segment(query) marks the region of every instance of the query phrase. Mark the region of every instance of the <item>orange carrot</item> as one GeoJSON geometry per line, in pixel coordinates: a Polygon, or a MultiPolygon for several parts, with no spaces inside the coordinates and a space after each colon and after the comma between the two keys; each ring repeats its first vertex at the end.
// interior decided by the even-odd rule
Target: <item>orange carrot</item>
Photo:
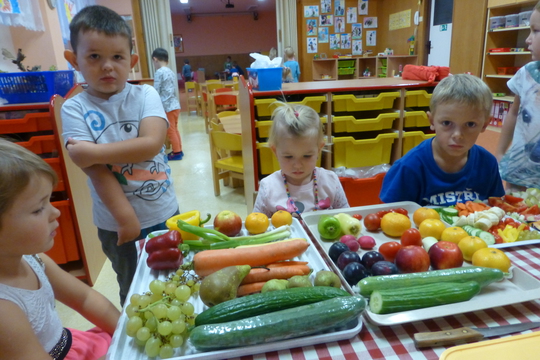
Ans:
{"type": "Polygon", "coordinates": [[[467,210],[467,208],[465,204],[461,203],[457,203],[456,205],[456,209],[458,209],[458,211],[461,210],[467,210]]]}
{"type": "Polygon", "coordinates": [[[264,281],[262,282],[258,282],[247,284],[241,285],[238,287],[237,294],[238,297],[247,295],[260,292],[266,282],[264,281]]]}
{"type": "Polygon", "coordinates": [[[302,265],[306,265],[309,263],[306,261],[299,261],[291,260],[287,260],[285,261],[281,261],[270,264],[264,265],[268,268],[271,268],[283,266],[302,265]]]}
{"type": "Polygon", "coordinates": [[[310,273],[311,269],[306,265],[293,265],[289,266],[281,266],[270,268],[257,268],[251,269],[249,273],[244,278],[240,284],[247,284],[259,282],[264,282],[268,281],[272,279],[288,279],[296,275],[306,275],[310,273]]]}
{"type": "Polygon", "coordinates": [[[308,249],[309,244],[305,239],[299,238],[291,240],[276,242],[258,246],[238,248],[205,250],[201,251],[194,255],[192,263],[193,263],[195,273],[200,276],[207,276],[214,272],[226,267],[231,266],[240,265],[261,266],[272,263],[293,258],[301,255],[308,249]]]}

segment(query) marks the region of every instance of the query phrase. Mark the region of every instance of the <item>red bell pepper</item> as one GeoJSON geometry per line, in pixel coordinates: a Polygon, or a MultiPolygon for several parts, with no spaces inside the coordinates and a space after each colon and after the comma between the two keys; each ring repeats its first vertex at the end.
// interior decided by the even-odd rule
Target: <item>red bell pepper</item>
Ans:
{"type": "Polygon", "coordinates": [[[151,239],[146,243],[145,248],[146,252],[149,254],[146,262],[149,267],[154,270],[159,270],[178,269],[183,261],[182,251],[178,248],[182,243],[182,239],[180,233],[174,229],[156,237],[151,239]]]}

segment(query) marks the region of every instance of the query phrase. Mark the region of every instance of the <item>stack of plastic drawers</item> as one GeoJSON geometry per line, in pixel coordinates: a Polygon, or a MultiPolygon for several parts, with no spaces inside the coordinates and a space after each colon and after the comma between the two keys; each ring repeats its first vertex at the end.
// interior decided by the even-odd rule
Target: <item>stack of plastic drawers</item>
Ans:
{"type": "Polygon", "coordinates": [[[425,90],[411,90],[406,92],[405,107],[404,122],[402,139],[402,152],[401,156],[403,156],[413,148],[425,140],[434,137],[435,135],[431,129],[427,113],[431,98],[431,93],[429,93],[425,90]]]}
{"type": "Polygon", "coordinates": [[[332,122],[333,148],[333,163],[335,168],[343,166],[347,168],[374,166],[390,162],[392,145],[398,136],[397,132],[392,130],[394,122],[399,118],[399,113],[394,108],[395,100],[400,97],[400,91],[392,91],[388,92],[380,92],[376,94],[363,94],[357,95],[353,94],[333,95],[333,115],[332,122]]]}
{"type": "MultiPolygon", "coordinates": [[[[275,102],[279,100],[275,98],[254,98],[255,112],[255,123],[257,144],[256,144],[258,156],[259,169],[258,169],[260,177],[268,175],[280,169],[277,159],[269,147],[267,142],[272,123],[271,116],[277,106],[281,106],[275,102]]],[[[298,101],[287,101],[291,105],[304,105],[310,107],[320,114],[322,106],[326,101],[326,95],[315,95],[304,97],[298,101]]],[[[321,122],[326,123],[326,116],[321,116],[321,122]]],[[[318,165],[320,167],[320,156],[318,165]]]]}
{"type": "Polygon", "coordinates": [[[338,79],[354,78],[355,70],[355,65],[356,61],[357,60],[354,59],[350,60],[338,60],[338,79]]]}
{"type": "Polygon", "coordinates": [[[52,194],[51,203],[62,213],[58,219],[60,225],[54,240],[54,247],[46,253],[57,263],[62,264],[80,259],[79,249],[77,243],[73,219],[71,213],[71,203],[66,193],[67,182],[64,178],[61,161],[58,155],[56,138],[52,130],[51,116],[46,105],[39,109],[27,109],[25,105],[9,106],[0,109],[0,134],[16,142],[27,149],[37,154],[56,171],[59,181],[52,194]]]}

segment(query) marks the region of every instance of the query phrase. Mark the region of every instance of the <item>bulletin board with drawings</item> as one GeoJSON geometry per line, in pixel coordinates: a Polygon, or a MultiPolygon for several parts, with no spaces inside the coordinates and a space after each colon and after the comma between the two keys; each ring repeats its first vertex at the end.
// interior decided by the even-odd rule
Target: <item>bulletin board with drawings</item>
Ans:
{"type": "Polygon", "coordinates": [[[302,0],[297,2],[298,49],[297,54],[301,69],[303,79],[312,79],[311,66],[313,59],[325,55],[329,58],[337,54],[341,55],[362,56],[366,51],[375,56],[387,48],[392,48],[395,55],[409,55],[409,45],[406,40],[415,33],[415,26],[412,18],[418,9],[422,15],[425,5],[418,5],[418,0],[302,0]]]}

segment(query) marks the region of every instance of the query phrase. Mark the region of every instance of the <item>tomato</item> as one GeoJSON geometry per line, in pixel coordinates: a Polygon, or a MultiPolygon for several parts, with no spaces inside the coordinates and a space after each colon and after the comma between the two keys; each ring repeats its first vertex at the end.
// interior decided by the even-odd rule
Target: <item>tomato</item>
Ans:
{"type": "Polygon", "coordinates": [[[391,211],[389,210],[383,210],[379,211],[376,213],[379,218],[381,218],[385,215],[391,211]]]}
{"type": "Polygon", "coordinates": [[[390,210],[393,212],[394,212],[402,214],[408,216],[408,211],[406,209],[402,208],[395,208],[390,210]]]}
{"type": "Polygon", "coordinates": [[[413,245],[418,246],[422,246],[422,238],[419,230],[415,228],[411,228],[406,230],[405,231],[401,237],[401,244],[402,246],[413,245]]]}
{"type": "Polygon", "coordinates": [[[395,241],[390,241],[385,243],[384,243],[380,246],[379,247],[378,251],[383,255],[386,261],[393,262],[397,253],[401,248],[402,246],[399,242],[395,241]]]}
{"type": "Polygon", "coordinates": [[[495,243],[498,244],[504,243],[503,242],[503,240],[501,236],[497,234],[491,234],[493,235],[495,239],[495,243]]]}
{"type": "Polygon", "coordinates": [[[363,216],[362,218],[362,215],[358,214],[353,214],[352,216],[357,219],[360,220],[362,220],[363,216]]]}
{"type": "Polygon", "coordinates": [[[504,201],[512,205],[514,205],[518,203],[523,201],[525,199],[518,197],[506,194],[504,197],[504,201]]]}
{"type": "Polygon", "coordinates": [[[365,228],[369,231],[377,231],[380,227],[381,222],[381,218],[375,213],[371,213],[373,214],[368,214],[364,219],[364,224],[365,228]]]}

